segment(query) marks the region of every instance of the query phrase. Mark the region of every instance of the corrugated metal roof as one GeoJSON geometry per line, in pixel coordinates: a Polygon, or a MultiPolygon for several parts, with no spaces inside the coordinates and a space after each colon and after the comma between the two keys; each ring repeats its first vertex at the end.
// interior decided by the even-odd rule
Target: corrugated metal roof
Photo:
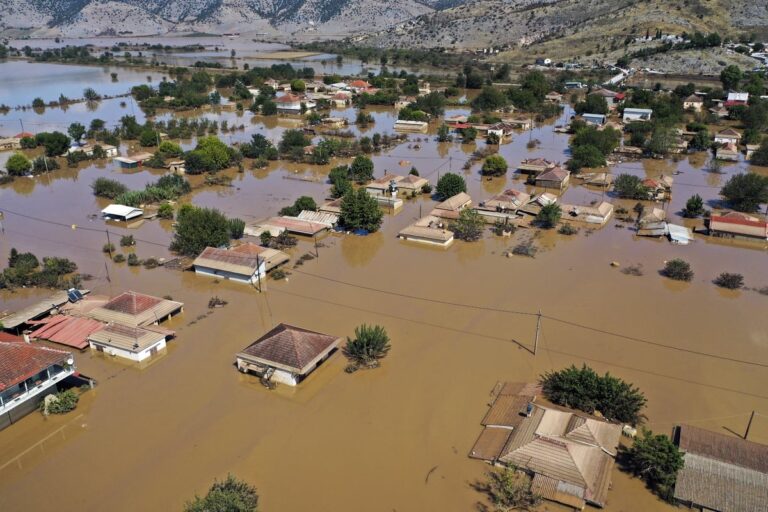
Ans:
{"type": "Polygon", "coordinates": [[[93,333],[104,328],[105,324],[96,320],[88,318],[63,315],[56,315],[43,321],[42,326],[33,332],[31,336],[37,339],[42,339],[80,349],[85,349],[88,345],[88,336],[93,333]]]}
{"type": "Polygon", "coordinates": [[[225,272],[241,275],[249,278],[255,274],[258,268],[260,261],[259,256],[235,251],[210,247],[207,247],[193,262],[194,267],[203,267],[225,272]]]}
{"type": "Polygon", "coordinates": [[[525,417],[521,414],[521,410],[524,410],[529,403],[530,397],[517,395],[499,395],[481,422],[484,425],[492,425],[514,427],[518,427],[525,417]]]}
{"type": "Polygon", "coordinates": [[[49,297],[26,307],[10,315],[0,319],[0,321],[6,329],[14,329],[32,319],[35,319],[49,313],[52,310],[60,306],[68,301],[68,296],[66,291],[57,291],[49,297]]]}
{"type": "Polygon", "coordinates": [[[678,430],[679,436],[679,446],[682,451],[712,458],[763,472],[768,474],[768,445],[748,441],[731,435],[727,435],[688,425],[681,425],[678,430]]]}

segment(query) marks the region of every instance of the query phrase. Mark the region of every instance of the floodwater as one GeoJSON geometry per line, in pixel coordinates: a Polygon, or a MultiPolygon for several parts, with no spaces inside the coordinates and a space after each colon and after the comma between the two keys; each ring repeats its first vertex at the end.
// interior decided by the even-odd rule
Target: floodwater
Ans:
{"type": "MultiPolygon", "coordinates": [[[[397,232],[435,204],[427,197],[409,200],[401,212],[386,215],[381,232],[365,237],[330,234],[320,239],[319,257],[294,270],[285,282],[268,281],[265,294],[244,286],[164,269],[144,270],[111,263],[100,251],[106,241],[105,222],[90,217],[107,203],[91,196],[89,185],[97,176],[109,176],[137,189],[160,175],[160,171],[122,171],[109,162],[0,186],[0,205],[7,210],[0,239],[0,256],[14,247],[40,255],[68,256],[94,278],[85,284],[96,293],[114,294],[131,289],[184,301],[186,310],[168,325],[179,333],[167,352],[140,369],[87,352],[75,355],[79,371],[99,381],[75,412],[55,419],[32,415],[0,433],[0,511],[47,510],[60,506],[85,511],[177,510],[190,498],[230,472],[258,486],[264,510],[412,511],[473,509],[480,496],[471,486],[489,467],[468,457],[496,381],[531,381],[547,370],[585,363],[635,383],[648,397],[647,426],[665,434],[679,421],[723,432],[743,432],[751,411],[768,413],[768,320],[765,315],[768,298],[750,290],[723,292],[710,282],[720,271],[742,272],[749,287],[767,286],[766,251],[758,245],[716,242],[700,237],[689,247],[638,238],[622,223],[612,219],[605,228],[568,237],[551,232],[534,237],[541,250],[535,258],[503,257],[502,252],[535,233],[520,229],[511,240],[487,236],[478,243],[458,243],[443,251],[397,240],[397,232]],[[280,321],[346,337],[361,323],[384,325],[392,340],[392,350],[379,369],[346,375],[343,355],[336,354],[297,389],[268,390],[233,368],[234,354],[280,321]],[[697,275],[691,283],[672,282],[657,274],[665,260],[676,257],[688,259],[697,275]],[[642,264],[644,276],[628,276],[609,264],[642,264]],[[531,355],[538,309],[544,313],[538,354],[531,355]],[[222,309],[207,310],[207,300],[215,294],[230,303],[222,309]],[[15,213],[56,221],[63,226],[39,221],[15,213]]],[[[330,186],[323,181],[331,166],[289,165],[278,161],[267,169],[234,173],[232,187],[198,187],[185,200],[249,220],[269,216],[302,194],[322,201],[330,186]]],[[[432,182],[449,169],[464,174],[474,202],[525,183],[510,172],[504,179],[480,180],[478,163],[466,172],[461,169],[478,144],[436,143],[433,135],[410,135],[410,141],[374,157],[377,177],[386,170],[405,173],[413,165],[432,182]]],[[[715,201],[719,186],[732,174],[746,169],[744,162],[725,167],[722,175],[707,173],[706,157],[695,155],[678,161],[630,161],[616,165],[611,172],[653,176],[678,169],[672,200],[665,207],[672,219],[693,192],[715,201]]],[[[567,160],[567,135],[555,134],[551,123],[518,135],[500,150],[512,167],[528,155],[567,160]],[[529,139],[539,139],[539,148],[526,149],[529,139]]],[[[606,511],[669,510],[637,481],[615,470],[606,511]]],[[[113,233],[135,235],[139,257],[168,257],[169,222],[149,221],[135,229],[108,226],[113,233]]],[[[276,140],[291,122],[225,112],[220,119],[241,119],[246,129],[231,136],[242,140],[259,131],[276,140]]],[[[47,293],[25,290],[3,294],[1,309],[14,310],[47,293]]],[[[602,191],[572,185],[562,196],[567,203],[600,200],[602,191]]],[[[391,131],[395,112],[377,107],[368,134],[391,131]]],[[[749,439],[768,443],[768,419],[757,416],[749,439]]],[[[293,260],[315,250],[312,241],[304,238],[292,252],[293,260]]],[[[100,112],[79,112],[71,120],[86,123],[100,112]]],[[[548,502],[541,510],[561,510],[548,502]]]]}

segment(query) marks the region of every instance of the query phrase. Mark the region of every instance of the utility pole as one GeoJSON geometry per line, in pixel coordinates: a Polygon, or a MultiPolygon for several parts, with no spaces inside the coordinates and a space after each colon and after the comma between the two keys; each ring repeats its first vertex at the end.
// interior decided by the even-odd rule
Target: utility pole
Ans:
{"type": "Polygon", "coordinates": [[[747,440],[749,434],[753,419],[755,415],[755,411],[753,410],[750,416],[750,418],[745,432],[744,439],[747,440]]]}
{"type": "MultiPolygon", "coordinates": [[[[262,291],[260,265],[260,260],[258,254],[256,256],[257,269],[257,273],[258,289],[261,294],[262,291]]],[[[266,268],[266,262],[265,264],[265,270],[266,268]]]]}
{"type": "Polygon", "coordinates": [[[535,333],[534,351],[534,357],[537,353],[537,350],[538,346],[540,331],[541,320],[542,316],[540,308],[537,315],[536,334],[535,333]]]}
{"type": "Polygon", "coordinates": [[[23,135],[24,131],[24,128],[22,119],[19,119],[20,124],[21,128],[21,132],[23,135]]]}
{"type": "Polygon", "coordinates": [[[105,231],[107,239],[107,245],[108,253],[111,260],[113,258],[112,249],[112,245],[111,243],[108,229],[105,231]]]}

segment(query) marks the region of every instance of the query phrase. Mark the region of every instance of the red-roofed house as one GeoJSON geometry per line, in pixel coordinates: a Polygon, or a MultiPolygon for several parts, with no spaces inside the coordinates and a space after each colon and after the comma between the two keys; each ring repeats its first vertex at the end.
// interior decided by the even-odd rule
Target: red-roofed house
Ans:
{"type": "Polygon", "coordinates": [[[237,354],[236,359],[237,369],[244,373],[253,372],[267,381],[272,381],[295,386],[332,354],[341,342],[341,338],[284,324],[280,324],[237,354]]]}
{"type": "Polygon", "coordinates": [[[64,345],[81,350],[83,350],[89,346],[88,336],[93,333],[104,328],[106,324],[90,318],[65,315],[54,315],[37,322],[40,326],[31,335],[32,338],[45,340],[64,345]]]}
{"type": "Polygon", "coordinates": [[[371,84],[366,81],[362,80],[355,80],[349,83],[349,87],[353,90],[358,93],[367,92],[371,91],[373,88],[371,84]]]}
{"type": "Polygon", "coordinates": [[[37,409],[39,403],[46,395],[56,392],[60,382],[75,372],[74,361],[71,353],[33,344],[9,342],[0,344],[0,429],[5,428],[27,414],[37,409]]]}
{"type": "Polygon", "coordinates": [[[299,115],[302,114],[302,105],[304,105],[305,112],[313,109],[317,106],[315,102],[292,93],[287,93],[276,98],[275,101],[278,113],[299,115]]]}
{"type": "Polygon", "coordinates": [[[739,212],[727,212],[723,213],[713,213],[710,217],[708,223],[709,235],[734,238],[741,237],[754,239],[768,240],[768,221],[763,217],[759,217],[739,212]]]}

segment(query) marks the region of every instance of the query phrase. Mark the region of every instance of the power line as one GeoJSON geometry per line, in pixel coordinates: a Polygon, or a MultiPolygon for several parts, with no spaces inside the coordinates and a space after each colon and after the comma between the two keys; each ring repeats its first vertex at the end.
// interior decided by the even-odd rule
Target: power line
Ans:
{"type": "MultiPolygon", "coordinates": [[[[764,368],[768,368],[768,363],[763,363],[735,358],[666,344],[599,328],[548,315],[542,315],[543,318],[564,324],[573,327],[591,331],[632,342],[643,344],[709,358],[764,368]]],[[[537,312],[529,312],[452,302],[389,291],[361,285],[298,270],[293,271],[297,273],[340,284],[369,291],[399,297],[439,304],[500,313],[528,316],[537,316],[537,312]]]]}

